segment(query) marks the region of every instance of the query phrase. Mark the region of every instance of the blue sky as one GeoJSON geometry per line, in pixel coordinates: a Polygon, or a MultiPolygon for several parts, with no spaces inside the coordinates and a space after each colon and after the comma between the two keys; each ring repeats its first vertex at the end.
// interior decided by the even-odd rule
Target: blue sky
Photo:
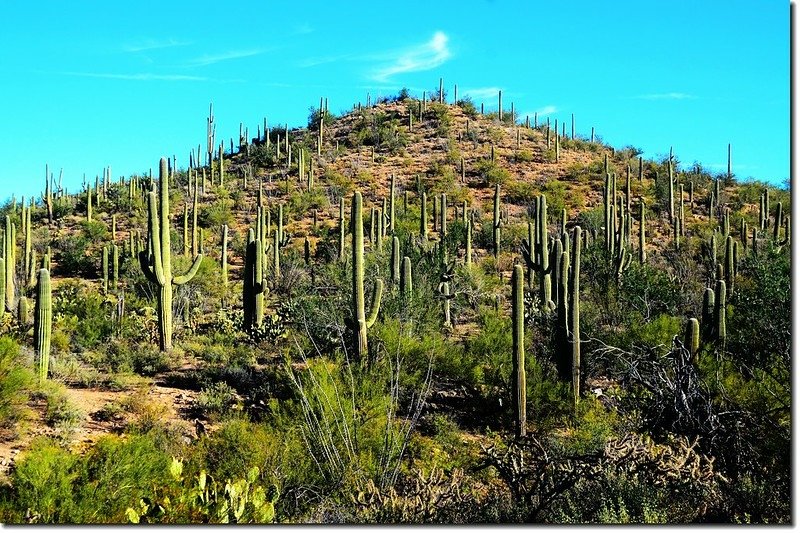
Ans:
{"type": "Polygon", "coordinates": [[[565,120],[574,112],[577,132],[588,135],[590,128],[613,146],[637,145],[649,157],[668,153],[670,145],[685,166],[697,161],[716,172],[725,169],[727,144],[732,144],[734,174],[781,184],[789,175],[789,3],[757,0],[643,2],[639,1],[486,1],[372,3],[347,8],[318,1],[167,4],[155,2],[76,2],[2,2],[3,23],[0,37],[3,107],[0,124],[0,198],[41,193],[46,162],[57,173],[64,168],[64,183],[74,192],[85,173],[91,180],[110,164],[115,177],[157,168],[158,157],[177,155],[179,166],[187,166],[189,150],[204,141],[208,103],[214,101],[218,140],[237,136],[240,121],[248,125],[252,136],[265,116],[271,124],[305,125],[309,108],[327,96],[331,111],[344,111],[367,96],[394,94],[405,85],[415,94],[436,88],[441,75],[451,97],[453,86],[496,109],[496,90],[502,88],[506,107],[513,101],[517,110],[565,120]]]}

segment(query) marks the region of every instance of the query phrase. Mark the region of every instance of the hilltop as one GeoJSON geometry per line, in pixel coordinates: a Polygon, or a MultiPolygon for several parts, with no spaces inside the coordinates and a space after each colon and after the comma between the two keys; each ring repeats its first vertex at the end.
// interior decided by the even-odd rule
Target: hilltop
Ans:
{"type": "Polygon", "coordinates": [[[0,467],[8,482],[0,506],[3,521],[55,522],[184,521],[456,522],[507,521],[582,522],[789,521],[790,192],[695,166],[686,169],[674,156],[648,161],[634,146],[615,147],[545,118],[482,113],[468,98],[455,103],[421,101],[403,93],[335,117],[324,105],[310,110],[307,129],[264,128],[230,146],[214,137],[214,114],[208,118],[211,159],[193,150],[187,167],[165,159],[153,176],[112,176],[110,172],[75,195],[64,194],[48,175],[45,195],[28,206],[10,202],[2,208],[6,313],[2,315],[0,349],[2,437],[0,467]],[[220,494],[200,505],[193,498],[204,471],[219,483],[220,494]],[[164,253],[172,259],[165,275],[178,277],[168,298],[160,290],[164,253]],[[248,505],[221,491],[226,479],[239,482],[248,505]],[[49,369],[40,380],[42,334],[49,345],[49,369]],[[363,201],[359,231],[349,222],[357,202],[363,201]],[[116,494],[113,502],[97,503],[91,491],[116,494]],[[363,232],[364,254],[352,243],[363,232]]]}

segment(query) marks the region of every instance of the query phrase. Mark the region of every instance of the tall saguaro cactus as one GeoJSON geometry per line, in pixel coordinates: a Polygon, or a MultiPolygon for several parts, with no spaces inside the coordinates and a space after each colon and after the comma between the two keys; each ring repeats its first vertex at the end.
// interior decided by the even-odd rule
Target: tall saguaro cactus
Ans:
{"type": "Polygon", "coordinates": [[[724,280],[718,280],[716,284],[714,308],[714,315],[716,338],[723,352],[725,348],[725,342],[727,334],[726,327],[726,317],[727,313],[726,306],[726,284],[724,280]]]}
{"type": "Polygon", "coordinates": [[[227,290],[228,282],[228,260],[227,256],[228,240],[228,227],[226,223],[221,226],[221,275],[223,287],[227,290]]]}
{"type": "Polygon", "coordinates": [[[169,216],[169,193],[167,160],[163,157],[160,161],[159,178],[159,194],[152,192],[148,193],[148,245],[146,250],[139,253],[139,259],[142,270],[149,281],[158,287],[158,302],[159,346],[161,351],[169,351],[172,347],[172,301],[173,285],[177,286],[185,284],[196,275],[202,260],[202,254],[198,254],[188,272],[181,276],[173,276],[171,262],[169,216]]]}
{"type": "Polygon", "coordinates": [[[355,339],[355,360],[364,362],[368,353],[367,331],[376,321],[380,305],[383,286],[383,281],[379,278],[374,281],[373,301],[367,317],[365,310],[364,279],[364,249],[363,228],[362,197],[360,192],[356,191],[353,196],[351,211],[352,252],[353,272],[352,276],[353,284],[353,331],[355,339]]]}
{"type": "Polygon", "coordinates": [[[14,308],[15,292],[16,245],[16,228],[14,223],[10,221],[10,216],[6,214],[5,223],[5,229],[3,237],[4,268],[5,282],[5,307],[8,312],[12,312],[14,308]]]}
{"type": "Polygon", "coordinates": [[[40,269],[38,273],[37,294],[35,312],[34,332],[36,353],[38,360],[38,374],[41,381],[46,380],[48,373],[52,326],[52,308],[50,276],[48,269],[40,269]]]}
{"type": "Polygon", "coordinates": [[[580,288],[579,284],[580,276],[581,248],[581,228],[577,226],[573,228],[571,269],[568,289],[570,293],[569,298],[568,318],[569,322],[569,332],[572,349],[572,380],[573,398],[576,406],[580,396],[580,366],[581,362],[580,335],[580,288]]]}
{"type": "Polygon", "coordinates": [[[547,312],[553,311],[556,307],[552,299],[552,286],[551,275],[554,271],[553,266],[550,261],[550,254],[547,227],[547,207],[546,198],[543,194],[537,197],[536,210],[537,221],[535,227],[536,231],[535,242],[530,242],[523,238],[522,249],[522,255],[529,269],[537,273],[539,282],[542,311],[547,312]]]}
{"type": "Polygon", "coordinates": [[[495,189],[493,207],[493,221],[492,225],[493,247],[493,252],[495,257],[499,257],[500,245],[500,188],[499,184],[496,184],[495,189]]]}
{"type": "MultiPolygon", "coordinates": [[[[264,269],[264,241],[257,237],[261,235],[251,228],[248,232],[248,240],[245,257],[243,284],[243,298],[244,328],[248,330],[259,326],[263,323],[264,309],[264,296],[267,291],[264,269]]],[[[257,225],[261,224],[260,219],[257,225]]]]}
{"type": "Polygon", "coordinates": [[[512,276],[512,332],[513,336],[512,361],[513,372],[512,381],[512,402],[516,414],[515,429],[517,437],[524,437],[526,433],[526,384],[524,338],[524,273],[522,265],[515,265],[512,276]]]}

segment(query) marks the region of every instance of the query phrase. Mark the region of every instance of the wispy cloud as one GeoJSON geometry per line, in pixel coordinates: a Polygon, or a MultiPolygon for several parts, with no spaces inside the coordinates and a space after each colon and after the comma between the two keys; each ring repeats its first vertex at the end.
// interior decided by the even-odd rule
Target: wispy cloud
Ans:
{"type": "Polygon", "coordinates": [[[247,50],[237,50],[225,52],[217,54],[207,54],[188,61],[185,65],[191,67],[205,66],[225,61],[249,57],[260,55],[266,51],[263,49],[251,49],[247,50]]]}
{"type": "Polygon", "coordinates": [[[677,92],[669,92],[667,93],[661,93],[649,94],[641,95],[634,97],[635,99],[654,100],[675,100],[696,99],[697,97],[693,95],[685,93],[677,92]]]}
{"type": "Polygon", "coordinates": [[[308,23],[304,23],[299,25],[298,25],[293,28],[293,35],[305,35],[314,32],[314,28],[308,23]]]}
{"type": "Polygon", "coordinates": [[[342,61],[365,60],[365,57],[352,54],[341,54],[343,55],[308,58],[300,61],[297,66],[301,68],[306,68],[336,62],[342,61]]]}
{"type": "Polygon", "coordinates": [[[496,99],[501,88],[497,87],[485,87],[481,88],[467,88],[460,91],[466,96],[476,100],[484,100],[493,98],[496,99]]]}
{"type": "Polygon", "coordinates": [[[63,72],[64,75],[95,78],[144,81],[210,81],[207,77],[183,75],[143,73],[125,74],[85,72],[63,72]]]}
{"type": "Polygon", "coordinates": [[[397,74],[428,70],[438,67],[452,56],[447,44],[449,39],[445,33],[437,31],[428,42],[403,51],[393,57],[390,63],[380,67],[371,75],[375,81],[386,82],[391,77],[397,74]]]}
{"type": "Polygon", "coordinates": [[[524,113],[520,113],[520,116],[528,116],[533,117],[535,114],[539,116],[545,116],[554,114],[558,112],[558,108],[554,105],[547,105],[543,107],[532,111],[529,111],[524,113]]]}
{"type": "Polygon", "coordinates": [[[190,41],[183,41],[171,38],[166,40],[157,40],[149,39],[137,43],[125,45],[122,48],[124,52],[134,53],[158,49],[169,48],[181,46],[186,46],[192,44],[190,41]]]}

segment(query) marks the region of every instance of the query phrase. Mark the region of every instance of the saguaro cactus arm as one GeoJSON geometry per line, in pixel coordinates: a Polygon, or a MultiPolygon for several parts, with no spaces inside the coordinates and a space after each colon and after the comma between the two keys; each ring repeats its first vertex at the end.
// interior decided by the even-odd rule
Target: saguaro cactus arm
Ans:
{"type": "Polygon", "coordinates": [[[174,285],[180,286],[192,280],[196,274],[202,262],[203,254],[198,254],[189,270],[186,274],[179,276],[174,277],[172,281],[174,285]]]}
{"type": "Polygon", "coordinates": [[[383,289],[383,281],[380,279],[375,279],[373,285],[373,298],[372,305],[369,311],[369,314],[366,318],[366,327],[369,328],[373,326],[377,318],[379,311],[383,289]]]}

